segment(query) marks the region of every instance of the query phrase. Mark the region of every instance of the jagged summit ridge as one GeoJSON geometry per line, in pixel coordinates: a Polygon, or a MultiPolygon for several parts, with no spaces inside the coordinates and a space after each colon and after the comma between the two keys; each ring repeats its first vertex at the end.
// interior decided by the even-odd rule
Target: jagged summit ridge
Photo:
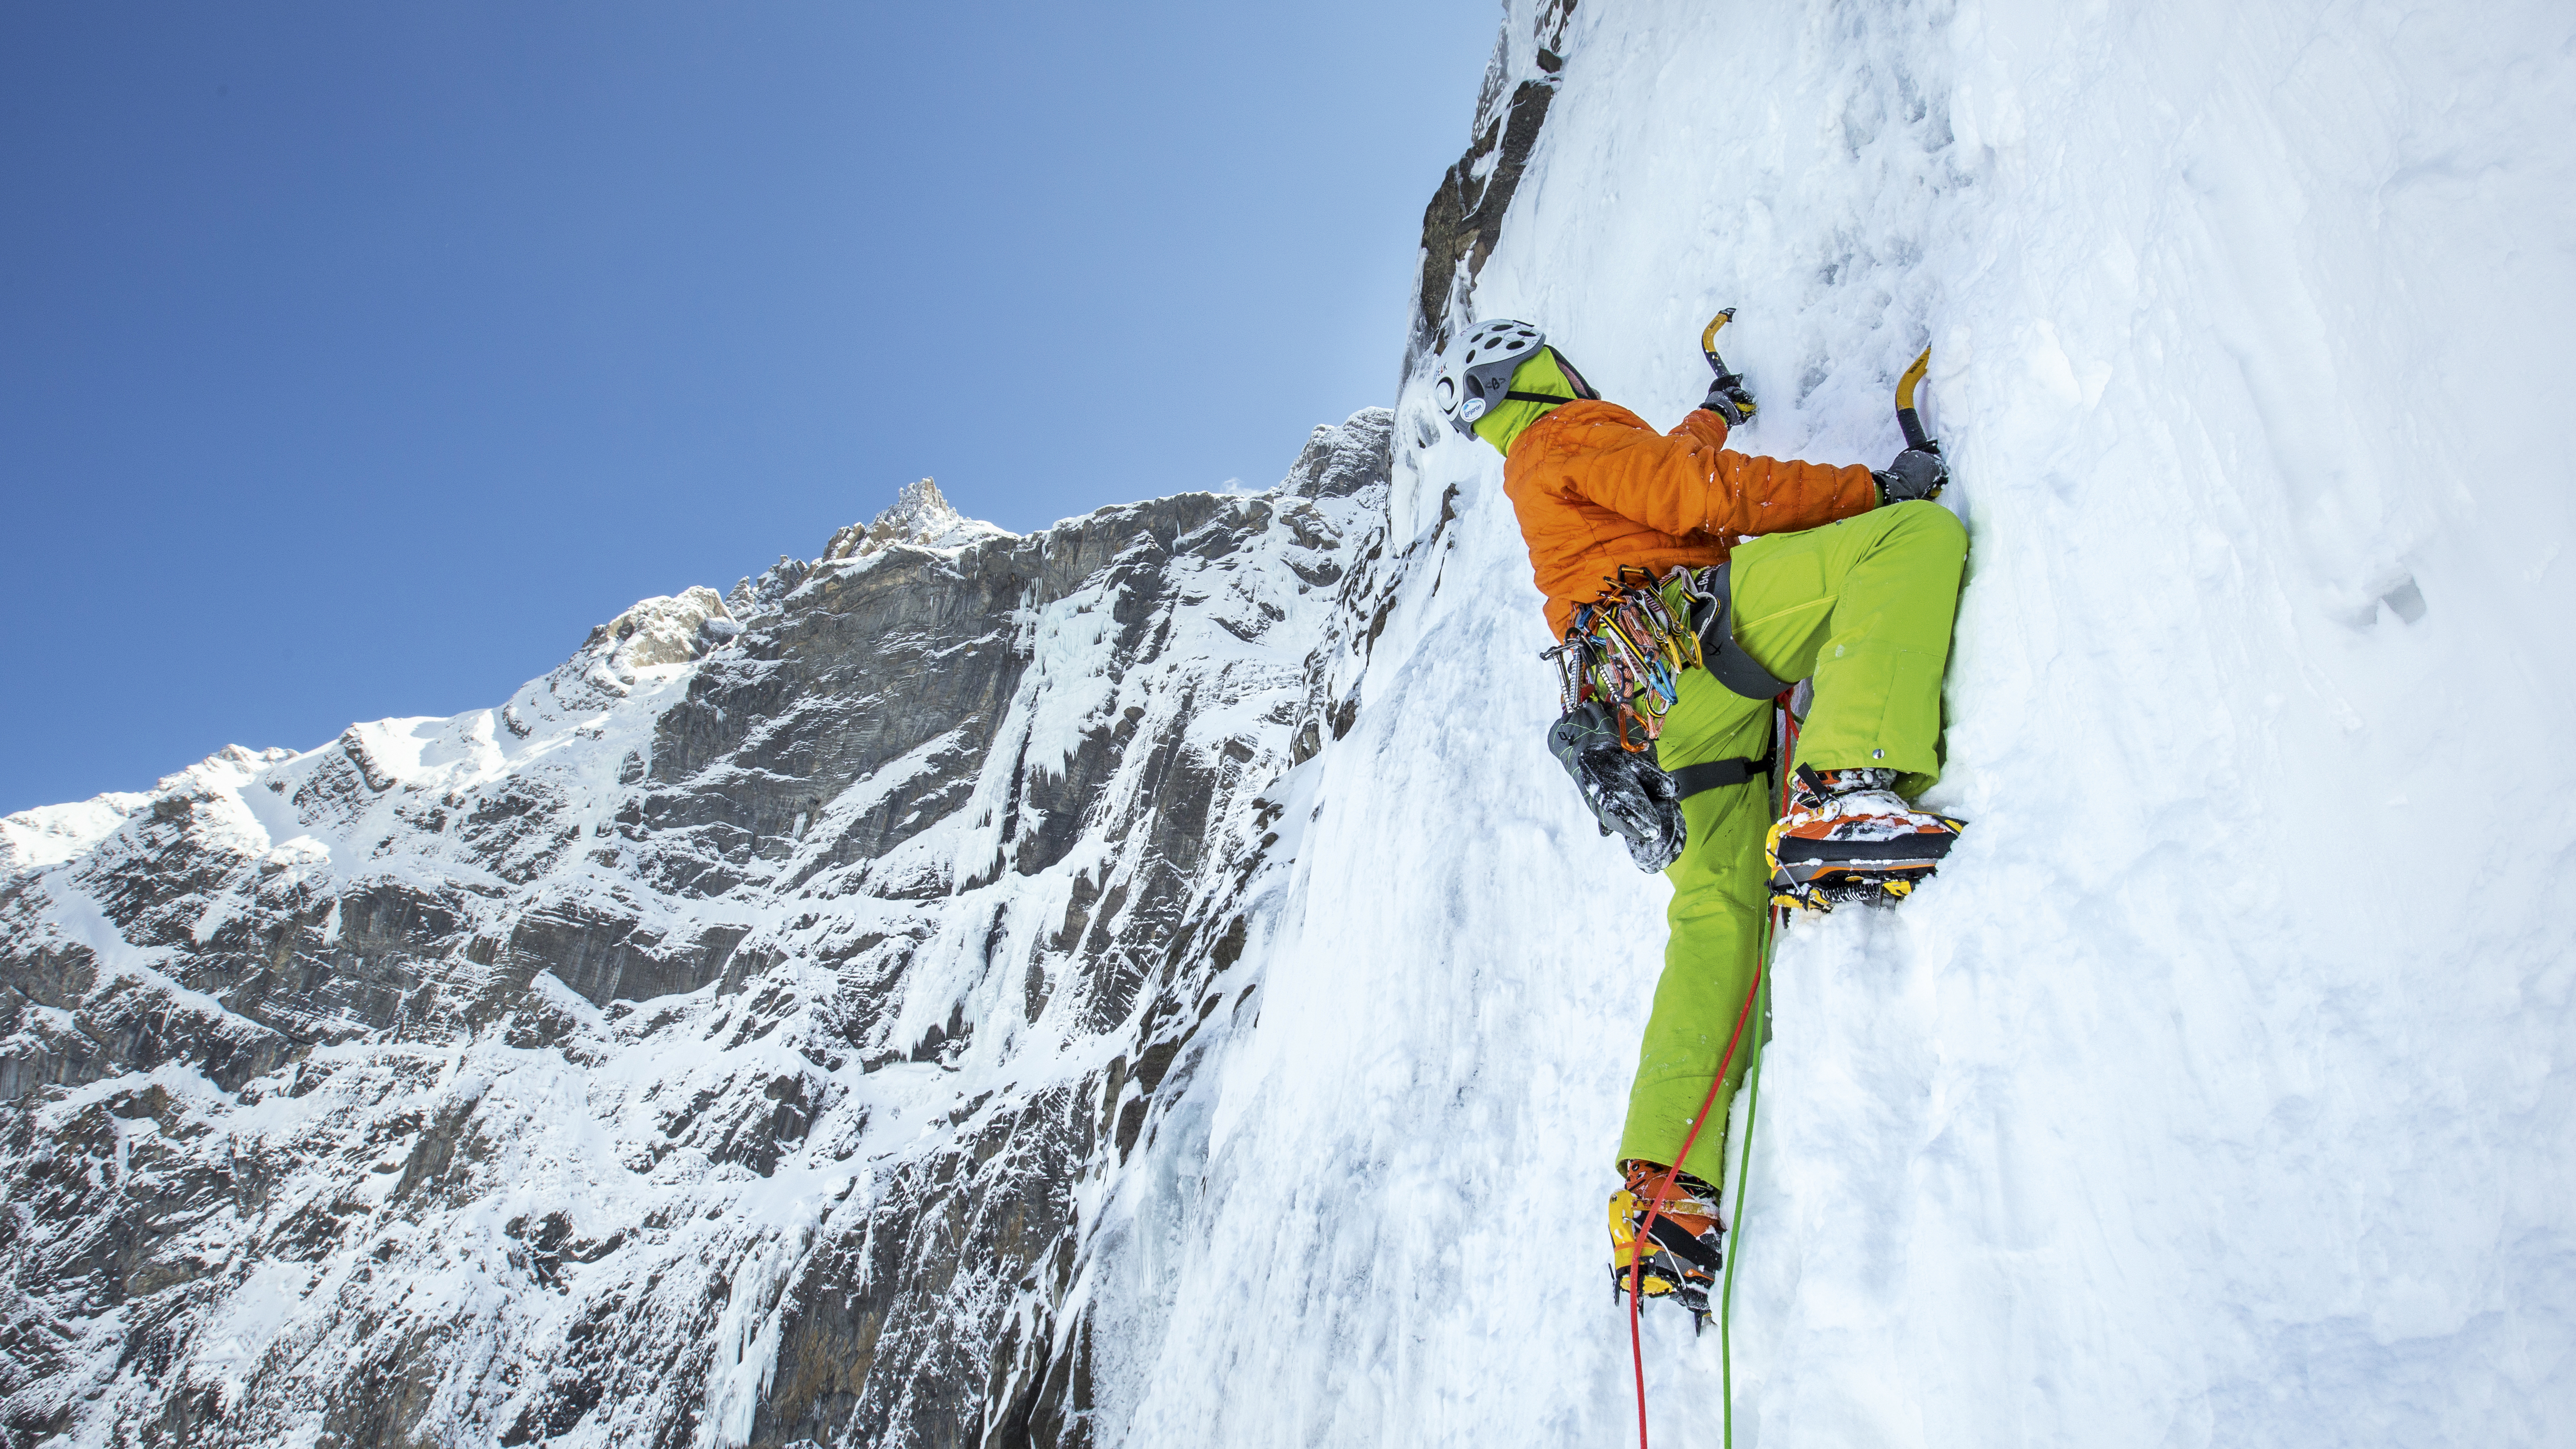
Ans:
{"type": "Polygon", "coordinates": [[[854,523],[835,532],[821,557],[824,562],[865,557],[901,543],[934,550],[956,550],[981,541],[1019,537],[990,523],[965,517],[949,503],[930,477],[904,486],[895,503],[864,525],[854,523]]]}

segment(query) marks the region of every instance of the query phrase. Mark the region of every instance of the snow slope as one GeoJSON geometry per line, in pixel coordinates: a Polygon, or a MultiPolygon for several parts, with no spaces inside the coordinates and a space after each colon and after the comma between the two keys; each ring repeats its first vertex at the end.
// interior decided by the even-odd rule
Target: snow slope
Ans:
{"type": "MultiPolygon", "coordinates": [[[[2552,345],[2576,330],[2576,13],[2552,4],[1723,4],[1638,0],[1576,11],[1553,105],[1497,246],[1454,315],[1537,320],[1607,394],[1668,425],[1706,385],[1691,339],[1718,305],[1743,307],[1726,349],[1766,403],[1748,449],[1876,466],[1898,447],[1888,388],[1919,347],[1934,346],[1929,411],[1975,542],[1949,693],[1951,769],[1933,798],[1976,822],[1941,879],[1899,913],[1801,922],[1783,944],[1736,1310],[1739,1445],[2576,1443],[2576,1157],[2569,787],[2570,486],[2552,345]]],[[[1077,1288],[1099,1317],[1101,1440],[1266,1445],[1607,1443],[1630,1431],[1625,1326],[1606,1289],[1600,1214],[1636,1031],[1659,959],[1662,888],[1595,835],[1539,745],[1552,704],[1536,597],[1489,450],[1451,440],[1425,409],[1426,359],[1406,383],[1389,539],[1396,570],[1371,651],[1347,664],[1356,724],[1290,779],[1296,860],[1266,876],[1245,962],[1262,986],[1259,1024],[1217,1041],[1157,1136],[1158,1173],[1127,1177],[1077,1288]]],[[[1719,1338],[1650,1312],[1649,1370],[1664,1443],[1716,1441],[1719,1338]]],[[[1532,38],[1555,11],[1514,0],[1500,79],[1544,77],[1532,38]]]]}

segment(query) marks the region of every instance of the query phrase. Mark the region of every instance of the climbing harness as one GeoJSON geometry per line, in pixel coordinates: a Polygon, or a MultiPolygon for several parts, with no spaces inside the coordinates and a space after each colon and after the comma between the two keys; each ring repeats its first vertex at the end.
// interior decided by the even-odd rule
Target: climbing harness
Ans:
{"type": "Polygon", "coordinates": [[[1604,835],[1621,835],[1637,868],[1659,873],[1679,857],[1688,839],[1680,804],[1682,788],[1661,766],[1650,750],[1678,696],[1680,671],[1699,662],[1698,638],[1676,614],[1661,590],[1685,573],[1678,568],[1661,584],[1643,567],[1625,566],[1605,582],[1600,597],[1579,607],[1561,643],[1541,655],[1558,666],[1561,714],[1549,732],[1549,750],[1569,773],[1604,835]]]}
{"type": "Polygon", "coordinates": [[[1733,637],[1730,560],[1704,569],[1688,577],[1692,598],[1706,602],[1707,617],[1697,630],[1705,667],[1723,685],[1737,695],[1754,700],[1772,699],[1791,689],[1794,683],[1776,678],[1757,661],[1733,637]]]}
{"type": "MultiPolygon", "coordinates": [[[[1721,685],[1747,699],[1774,699],[1795,686],[1770,674],[1733,636],[1730,561],[1693,570],[1677,566],[1658,579],[1644,568],[1628,564],[1604,582],[1601,596],[1578,608],[1562,641],[1541,656],[1558,664],[1561,714],[1587,701],[1601,701],[1617,714],[1624,749],[1644,750],[1660,733],[1664,717],[1677,699],[1679,670],[1694,665],[1706,668],[1721,685]]],[[[1750,774],[1739,772],[1683,792],[1742,782],[1750,774]]],[[[1739,762],[1767,775],[1770,758],[1739,762]]]]}
{"type": "Polygon", "coordinates": [[[1595,600],[1578,607],[1562,641],[1541,655],[1558,666],[1561,714],[1570,714],[1585,702],[1598,702],[1613,714],[1620,747],[1631,752],[1648,750],[1678,697],[1680,670],[1703,662],[1699,637],[1684,618],[1677,618],[1662,590],[1677,583],[1688,587],[1688,571],[1677,567],[1660,580],[1642,566],[1622,565],[1595,600]]]}
{"type": "Polygon", "coordinates": [[[1660,872],[1677,859],[1688,840],[1680,800],[1770,775],[1774,757],[1709,760],[1665,771],[1651,750],[1679,696],[1681,671],[1696,665],[1707,668],[1722,686],[1752,698],[1769,698],[1791,687],[1768,674],[1733,638],[1726,616],[1731,605],[1727,564],[1693,570],[1676,566],[1659,579],[1643,567],[1628,565],[1603,582],[1600,596],[1578,608],[1561,643],[1541,655],[1558,667],[1561,713],[1549,734],[1549,748],[1574,782],[1605,836],[1620,835],[1639,869],[1660,872]]]}

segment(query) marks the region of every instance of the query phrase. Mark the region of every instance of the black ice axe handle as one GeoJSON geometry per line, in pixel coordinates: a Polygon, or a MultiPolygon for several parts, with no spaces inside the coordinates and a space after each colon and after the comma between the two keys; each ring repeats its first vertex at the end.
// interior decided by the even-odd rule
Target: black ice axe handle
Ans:
{"type": "Polygon", "coordinates": [[[1927,373],[1930,350],[1928,346],[1901,377],[1896,390],[1896,405],[1897,417],[1909,448],[1939,454],[1938,442],[1927,435],[1915,407],[1916,390],[1927,373]]]}

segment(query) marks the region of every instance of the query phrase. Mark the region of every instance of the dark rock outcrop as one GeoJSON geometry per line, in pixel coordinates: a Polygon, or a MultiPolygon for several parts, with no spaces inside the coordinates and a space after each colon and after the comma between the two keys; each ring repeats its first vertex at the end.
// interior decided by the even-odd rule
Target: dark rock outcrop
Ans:
{"type": "Polygon", "coordinates": [[[1542,0],[1528,37],[1507,29],[1500,39],[1481,88],[1471,142],[1465,155],[1447,171],[1425,210],[1414,308],[1405,362],[1409,374],[1425,356],[1446,348],[1450,318],[1474,315],[1463,303],[1501,236],[1504,219],[1541,130],[1564,64],[1566,35],[1578,0],[1542,0]]]}

